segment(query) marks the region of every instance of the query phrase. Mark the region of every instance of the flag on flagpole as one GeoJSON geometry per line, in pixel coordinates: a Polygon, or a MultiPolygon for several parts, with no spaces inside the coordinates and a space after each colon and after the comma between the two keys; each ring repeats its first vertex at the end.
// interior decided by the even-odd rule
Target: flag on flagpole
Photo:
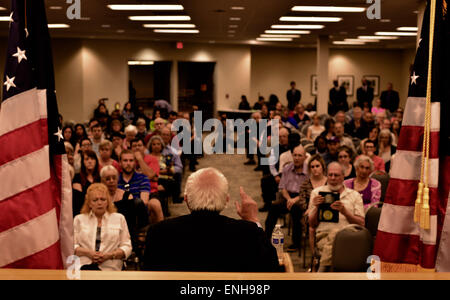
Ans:
{"type": "Polygon", "coordinates": [[[11,4],[9,38],[3,83],[3,96],[0,111],[0,267],[7,268],[61,269],[65,267],[67,257],[73,254],[73,232],[71,182],[67,157],[65,151],[56,99],[50,39],[43,0],[12,0],[11,4]]]}
{"type": "Polygon", "coordinates": [[[381,214],[374,250],[374,254],[380,257],[382,264],[382,271],[415,271],[421,268],[450,272],[450,208],[449,193],[450,181],[449,136],[450,68],[450,16],[447,11],[447,0],[436,0],[432,56],[431,87],[427,85],[428,79],[430,39],[431,9],[431,0],[429,0],[425,12],[420,41],[411,74],[408,97],[396,153],[393,159],[390,174],[390,180],[381,214]],[[431,88],[431,92],[428,177],[430,216],[430,229],[423,229],[419,223],[414,222],[415,205],[419,182],[421,178],[422,155],[424,136],[427,88],[431,88]]]}

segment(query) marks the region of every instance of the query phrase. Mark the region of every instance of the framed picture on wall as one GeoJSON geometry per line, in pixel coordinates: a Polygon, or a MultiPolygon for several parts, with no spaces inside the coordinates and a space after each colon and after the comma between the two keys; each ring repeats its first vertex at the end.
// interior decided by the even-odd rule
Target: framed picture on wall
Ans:
{"type": "Polygon", "coordinates": [[[374,90],[374,96],[379,96],[380,92],[380,76],[376,75],[364,75],[363,78],[365,78],[367,81],[370,87],[372,87],[374,90]]]}
{"type": "Polygon", "coordinates": [[[339,87],[340,86],[344,86],[347,92],[347,96],[353,96],[354,92],[354,76],[352,75],[338,75],[337,78],[339,87]]]}
{"type": "Polygon", "coordinates": [[[317,79],[317,75],[311,75],[311,94],[312,96],[316,96],[317,95],[318,85],[317,79]]]}

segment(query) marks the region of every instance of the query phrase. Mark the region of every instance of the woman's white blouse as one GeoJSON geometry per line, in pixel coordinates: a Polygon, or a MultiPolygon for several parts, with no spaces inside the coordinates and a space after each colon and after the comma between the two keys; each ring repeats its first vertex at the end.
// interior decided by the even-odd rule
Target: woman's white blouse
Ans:
{"type": "MultiPolygon", "coordinates": [[[[125,218],[122,214],[116,213],[105,213],[102,218],[101,235],[100,252],[106,253],[111,252],[119,248],[123,250],[126,258],[131,254],[132,246],[130,236],[125,218]]],[[[74,251],[79,247],[95,250],[96,236],[98,222],[96,216],[91,212],[88,214],[80,214],[75,217],[74,222],[74,251]]],[[[121,270],[123,265],[122,259],[109,259],[98,266],[102,270],[121,270]]],[[[81,266],[92,263],[91,259],[85,256],[80,257],[81,266]]]]}

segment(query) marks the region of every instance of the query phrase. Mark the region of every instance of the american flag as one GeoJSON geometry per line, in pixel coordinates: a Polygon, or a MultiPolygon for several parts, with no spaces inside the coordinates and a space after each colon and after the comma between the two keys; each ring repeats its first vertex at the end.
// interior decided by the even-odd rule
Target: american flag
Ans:
{"type": "Polygon", "coordinates": [[[65,267],[67,257],[73,253],[72,201],[70,176],[56,100],[50,39],[43,0],[12,0],[10,15],[10,26],[0,117],[0,267],[13,268],[61,269],[65,267]]]}
{"type": "Polygon", "coordinates": [[[414,220],[415,200],[421,175],[421,158],[423,146],[428,72],[431,0],[429,0],[427,6],[423,22],[420,41],[412,71],[407,102],[396,154],[392,164],[391,177],[382,211],[374,250],[374,254],[379,256],[385,271],[396,271],[417,270],[421,268],[450,272],[450,207],[449,194],[450,178],[449,127],[450,123],[448,118],[450,99],[450,16],[447,10],[447,0],[437,0],[436,7],[435,26],[432,61],[431,104],[431,118],[429,164],[430,216],[430,229],[423,229],[414,220]]]}

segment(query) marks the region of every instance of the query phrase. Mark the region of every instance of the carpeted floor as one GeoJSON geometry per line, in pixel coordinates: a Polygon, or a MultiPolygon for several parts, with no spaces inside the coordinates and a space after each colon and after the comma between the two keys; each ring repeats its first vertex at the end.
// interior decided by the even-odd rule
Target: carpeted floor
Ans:
{"type": "MultiPolygon", "coordinates": [[[[253,198],[258,204],[258,208],[263,205],[260,186],[261,172],[254,171],[255,165],[243,165],[246,160],[246,155],[222,155],[217,154],[213,155],[206,155],[198,160],[199,164],[196,169],[208,167],[213,167],[218,169],[225,175],[229,182],[230,192],[230,202],[222,214],[230,217],[239,219],[236,210],[234,202],[240,200],[239,191],[239,187],[242,186],[247,194],[253,198]]],[[[304,272],[308,269],[311,255],[307,246],[306,257],[306,270],[303,265],[303,256],[300,257],[298,251],[290,253],[295,272],[304,272]]],[[[169,203],[169,209],[172,217],[188,214],[189,211],[185,203],[177,204],[169,203]]],[[[285,235],[285,248],[291,244],[291,238],[288,234],[288,226],[283,228],[285,235]]],[[[263,226],[268,212],[259,212],[259,217],[260,221],[263,226]]],[[[182,190],[184,190],[184,183],[186,179],[191,173],[186,166],[183,181],[183,185],[182,190]]],[[[284,225],[284,220],[280,218],[279,223],[284,225]]],[[[288,216],[286,216],[286,222],[288,222],[288,216]]]]}

